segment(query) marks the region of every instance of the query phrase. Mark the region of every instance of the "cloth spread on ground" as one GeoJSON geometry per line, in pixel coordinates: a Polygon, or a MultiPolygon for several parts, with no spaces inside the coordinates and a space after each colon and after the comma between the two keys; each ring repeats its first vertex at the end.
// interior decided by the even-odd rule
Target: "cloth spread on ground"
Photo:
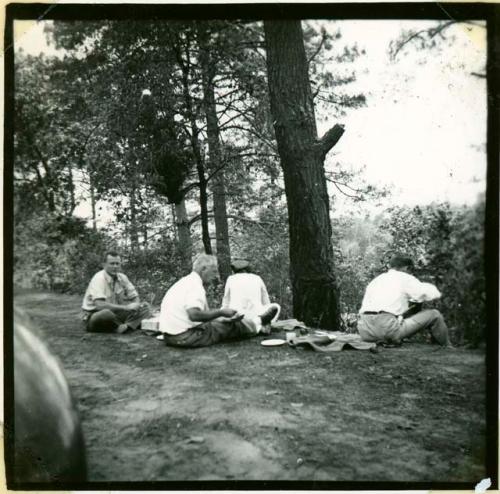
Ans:
{"type": "Polygon", "coordinates": [[[301,322],[296,319],[285,319],[287,320],[282,320],[274,322],[271,323],[271,329],[274,330],[280,330],[291,331],[297,328],[302,328],[306,329],[307,328],[305,324],[301,322]]]}
{"type": "Polygon", "coordinates": [[[359,334],[348,334],[340,332],[330,332],[326,335],[316,335],[312,334],[293,338],[288,341],[289,345],[293,347],[302,346],[309,347],[316,351],[325,352],[336,352],[340,351],[346,347],[351,347],[358,350],[369,350],[376,347],[376,343],[373,343],[362,341],[359,334]]]}

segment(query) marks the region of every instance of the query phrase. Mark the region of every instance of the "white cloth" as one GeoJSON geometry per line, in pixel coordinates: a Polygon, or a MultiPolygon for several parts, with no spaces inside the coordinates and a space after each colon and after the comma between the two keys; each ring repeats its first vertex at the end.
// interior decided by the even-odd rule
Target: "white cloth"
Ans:
{"type": "Polygon", "coordinates": [[[183,333],[188,329],[203,324],[200,322],[193,322],[189,317],[187,309],[196,308],[203,310],[208,310],[206,295],[202,280],[198,273],[193,271],[188,275],[182,278],[172,285],[165,295],[162,301],[160,311],[160,320],[159,331],[173,335],[183,333]]]}
{"type": "Polygon", "coordinates": [[[138,297],[137,291],[126,275],[122,273],[118,273],[114,278],[103,269],[93,276],[88,286],[83,299],[82,309],[88,311],[93,311],[97,309],[95,305],[95,300],[103,300],[107,302],[119,305],[124,305],[138,297]]]}
{"type": "Polygon", "coordinates": [[[262,314],[270,304],[269,296],[265,285],[261,277],[252,273],[239,273],[231,275],[227,278],[222,305],[223,308],[230,308],[236,310],[249,316],[257,316],[262,314]]]}
{"type": "Polygon", "coordinates": [[[371,281],[367,286],[361,307],[360,313],[367,312],[378,312],[382,311],[391,313],[397,316],[401,315],[408,310],[410,301],[419,303],[440,298],[441,294],[433,284],[421,282],[415,277],[407,273],[393,269],[389,269],[386,273],[381,274],[371,281]]]}

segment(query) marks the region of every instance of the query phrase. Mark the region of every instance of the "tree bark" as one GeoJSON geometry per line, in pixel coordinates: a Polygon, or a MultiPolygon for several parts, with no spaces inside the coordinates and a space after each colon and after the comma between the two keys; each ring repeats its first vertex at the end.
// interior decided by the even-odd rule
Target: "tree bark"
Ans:
{"type": "Polygon", "coordinates": [[[68,186],[70,195],[69,202],[69,209],[66,216],[70,216],[74,213],[73,212],[76,207],[75,188],[73,176],[73,172],[71,164],[69,164],[67,168],[68,174],[68,186]]]}
{"type": "Polygon", "coordinates": [[[292,285],[294,317],[311,326],[332,329],[339,329],[339,313],[338,292],[333,266],[332,234],[329,213],[329,202],[324,171],[324,155],[338,140],[344,129],[340,125],[326,133],[324,139],[318,140],[312,95],[308,75],[306,58],[300,21],[264,21],[266,44],[268,79],[272,117],[284,176],[289,218],[290,252],[290,272],[292,285]]]}
{"type": "Polygon", "coordinates": [[[130,243],[132,252],[137,252],[139,249],[139,239],[137,217],[137,209],[136,204],[137,200],[136,193],[136,189],[135,185],[132,185],[129,195],[130,224],[130,231],[129,229],[130,237],[130,243]]]}
{"type": "Polygon", "coordinates": [[[216,235],[216,253],[218,261],[218,270],[223,283],[231,273],[231,260],[228,227],[224,172],[221,167],[221,157],[219,131],[213,79],[215,75],[215,66],[212,59],[209,47],[209,33],[202,27],[198,25],[198,34],[200,49],[200,61],[202,72],[203,98],[204,108],[207,124],[207,132],[210,164],[209,169],[213,174],[212,179],[213,205],[216,235]]]}
{"type": "MultiPolygon", "coordinates": [[[[177,221],[176,208],[175,204],[171,204],[171,212],[174,225],[177,225],[177,221]]],[[[174,230],[174,238],[177,243],[179,241],[178,230],[176,227],[174,230]]]]}
{"type": "Polygon", "coordinates": [[[191,271],[192,265],[192,242],[189,227],[189,221],[187,215],[186,207],[184,198],[177,204],[175,204],[175,220],[178,242],[178,247],[181,257],[184,269],[186,273],[191,271]]]}
{"type": "Polygon", "coordinates": [[[89,170],[89,181],[90,197],[91,205],[92,223],[92,227],[94,231],[97,231],[96,203],[95,192],[94,182],[92,174],[92,171],[89,170]]]}

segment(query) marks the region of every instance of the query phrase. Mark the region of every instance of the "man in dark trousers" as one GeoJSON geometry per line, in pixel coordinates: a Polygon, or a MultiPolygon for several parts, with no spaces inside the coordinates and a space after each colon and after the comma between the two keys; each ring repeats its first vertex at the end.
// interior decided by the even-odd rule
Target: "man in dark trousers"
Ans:
{"type": "Polygon", "coordinates": [[[121,266],[121,258],[118,253],[110,251],[106,253],[102,270],[95,274],[89,284],[84,296],[82,305],[84,326],[88,332],[108,332],[123,333],[130,329],[137,329],[140,325],[141,321],[151,315],[151,310],[148,303],[141,303],[137,291],[126,275],[120,272],[121,266]]]}
{"type": "Polygon", "coordinates": [[[262,327],[270,322],[279,310],[275,307],[271,307],[259,315],[253,315],[249,317],[231,308],[213,309],[208,308],[205,288],[218,278],[217,260],[213,255],[202,254],[194,261],[192,272],[179,280],[168,290],[161,303],[160,322],[160,330],[163,334],[165,343],[170,346],[193,348],[207,346],[223,342],[249,338],[262,332],[262,327]]]}
{"type": "Polygon", "coordinates": [[[360,318],[358,324],[358,331],[363,341],[374,342],[400,343],[402,339],[406,338],[424,329],[429,329],[435,341],[445,347],[452,347],[449,337],[449,331],[440,312],[435,309],[418,310],[413,313],[414,309],[409,312],[410,304],[417,304],[441,298],[441,293],[433,284],[422,282],[408,272],[413,268],[413,261],[408,257],[400,255],[396,255],[391,259],[388,271],[378,276],[367,285],[360,312],[360,318]]]}

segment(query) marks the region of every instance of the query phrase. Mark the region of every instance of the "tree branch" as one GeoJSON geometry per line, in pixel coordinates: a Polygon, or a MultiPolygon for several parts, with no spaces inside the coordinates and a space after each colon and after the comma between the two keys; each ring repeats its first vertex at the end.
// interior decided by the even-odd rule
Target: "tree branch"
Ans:
{"type": "MultiPolygon", "coordinates": [[[[262,226],[261,222],[244,217],[240,216],[232,215],[227,215],[228,218],[234,219],[239,221],[251,223],[259,227],[268,237],[272,238],[275,236],[274,235],[262,226]]],[[[270,223],[265,223],[268,224],[270,223]]]]}
{"type": "Polygon", "coordinates": [[[335,187],[344,195],[351,198],[355,199],[362,200],[362,197],[350,194],[347,193],[340,188],[338,184],[334,180],[327,178],[328,181],[334,184],[335,187]]]}
{"type": "Polygon", "coordinates": [[[188,185],[180,190],[180,194],[181,193],[183,197],[191,190],[195,188],[200,186],[200,183],[198,182],[193,182],[188,185]]]}
{"type": "Polygon", "coordinates": [[[445,29],[454,24],[461,22],[456,20],[451,20],[446,22],[435,28],[426,29],[411,33],[407,38],[400,42],[396,44],[395,50],[391,53],[391,58],[395,59],[400,51],[404,48],[403,47],[413,40],[417,38],[425,39],[425,34],[430,39],[434,38],[438,34],[442,33],[445,29]]]}
{"type": "Polygon", "coordinates": [[[345,130],[344,126],[340,124],[336,124],[335,126],[330,129],[325,133],[321,139],[317,140],[315,145],[321,154],[323,159],[329,151],[335,146],[342,136],[345,130]]]}
{"type": "Polygon", "coordinates": [[[218,172],[226,167],[228,163],[227,164],[227,161],[218,167],[208,175],[206,179],[206,183],[208,183],[218,172]]]}
{"type": "Polygon", "coordinates": [[[312,55],[308,58],[307,63],[308,67],[310,64],[319,53],[321,50],[325,42],[326,38],[326,33],[322,33],[322,37],[320,42],[318,46],[312,55]]]}

